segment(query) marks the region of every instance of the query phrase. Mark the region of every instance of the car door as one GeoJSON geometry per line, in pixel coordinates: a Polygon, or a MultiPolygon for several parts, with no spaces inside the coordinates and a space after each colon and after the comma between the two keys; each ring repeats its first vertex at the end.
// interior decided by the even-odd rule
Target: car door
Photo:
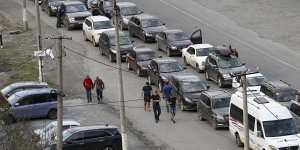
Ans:
{"type": "Polygon", "coordinates": [[[80,132],[75,133],[66,140],[64,142],[63,146],[63,150],[87,150],[89,149],[85,149],[86,144],[84,138],[84,131],[80,131],[80,132]]]}
{"type": "Polygon", "coordinates": [[[84,150],[99,150],[99,149],[101,150],[105,148],[106,146],[110,146],[109,143],[109,138],[110,140],[109,136],[111,136],[110,134],[103,130],[90,130],[92,131],[87,131],[85,134],[85,140],[87,144],[85,147],[86,149],[84,150]]]}
{"type": "Polygon", "coordinates": [[[32,113],[33,104],[32,106],[33,102],[33,96],[35,95],[31,95],[27,96],[21,99],[12,106],[12,112],[14,116],[16,119],[23,118],[31,118],[33,111],[32,113]]]}
{"type": "Polygon", "coordinates": [[[187,51],[188,56],[187,56],[186,60],[187,59],[188,64],[189,64],[193,67],[195,67],[195,49],[193,47],[189,47],[187,51]]]}
{"type": "Polygon", "coordinates": [[[135,32],[136,30],[136,35],[142,39],[143,39],[144,35],[143,31],[142,22],[140,19],[136,19],[136,28],[135,32]]]}
{"type": "Polygon", "coordinates": [[[46,117],[47,116],[49,111],[51,108],[55,108],[56,104],[56,98],[51,96],[50,93],[47,93],[43,94],[35,95],[33,98],[33,103],[32,110],[34,113],[32,115],[33,118],[44,117],[46,117]]]}
{"type": "Polygon", "coordinates": [[[211,99],[207,97],[205,102],[204,105],[203,114],[204,118],[205,118],[210,121],[214,120],[213,119],[213,115],[212,110],[211,106],[212,108],[212,103],[211,99]]]}
{"type": "Polygon", "coordinates": [[[250,135],[249,133],[250,139],[250,140],[252,144],[253,149],[263,149],[263,146],[267,144],[265,141],[264,136],[264,135],[260,121],[256,119],[255,130],[255,135],[250,135]]]}
{"type": "Polygon", "coordinates": [[[210,57],[208,58],[208,62],[209,66],[208,64],[209,68],[208,67],[207,71],[211,79],[216,80],[217,80],[218,75],[218,71],[217,64],[216,60],[210,57]]]}
{"type": "Polygon", "coordinates": [[[202,36],[202,31],[203,30],[200,29],[196,30],[191,34],[190,39],[193,44],[202,44],[203,43],[202,36]]]}

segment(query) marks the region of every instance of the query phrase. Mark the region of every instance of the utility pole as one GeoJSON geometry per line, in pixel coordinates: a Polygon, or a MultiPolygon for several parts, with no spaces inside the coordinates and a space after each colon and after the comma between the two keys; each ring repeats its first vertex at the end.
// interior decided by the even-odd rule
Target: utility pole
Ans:
{"type": "Polygon", "coordinates": [[[27,8],[26,4],[26,0],[23,0],[23,25],[24,31],[27,31],[28,29],[27,12],[27,10],[26,6],[27,8]]]}
{"type": "Polygon", "coordinates": [[[120,46],[119,27],[118,22],[119,24],[120,15],[120,11],[117,6],[116,1],[117,0],[113,0],[114,15],[115,29],[116,34],[117,52],[116,56],[118,72],[119,84],[119,90],[120,108],[121,131],[122,141],[122,148],[123,150],[127,150],[128,148],[127,135],[127,131],[125,114],[125,110],[124,95],[123,79],[122,75],[121,62],[120,46]]]}
{"type": "MultiPolygon", "coordinates": [[[[41,28],[40,15],[39,4],[39,0],[35,0],[36,13],[36,17],[37,31],[37,45],[38,51],[41,51],[42,49],[41,34],[41,28]]],[[[38,57],[39,61],[38,59],[39,73],[39,81],[42,82],[44,81],[43,72],[43,66],[42,57],[38,57]]]]}
{"type": "Polygon", "coordinates": [[[249,132],[248,115],[248,111],[247,90],[247,80],[246,75],[247,75],[245,71],[244,74],[243,72],[241,76],[241,80],[243,91],[243,116],[244,132],[244,150],[249,150],[249,132]]]}

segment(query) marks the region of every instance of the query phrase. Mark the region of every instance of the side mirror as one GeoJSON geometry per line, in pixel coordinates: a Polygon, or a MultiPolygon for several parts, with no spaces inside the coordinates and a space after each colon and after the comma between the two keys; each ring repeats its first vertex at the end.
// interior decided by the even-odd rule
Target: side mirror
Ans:
{"type": "Polygon", "coordinates": [[[257,137],[263,137],[263,136],[261,131],[257,131],[257,137]]]}

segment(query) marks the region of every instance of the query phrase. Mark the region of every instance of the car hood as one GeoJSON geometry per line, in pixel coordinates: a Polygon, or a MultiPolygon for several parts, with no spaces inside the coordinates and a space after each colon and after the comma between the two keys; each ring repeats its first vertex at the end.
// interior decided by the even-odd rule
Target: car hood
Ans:
{"type": "Polygon", "coordinates": [[[183,41],[174,41],[170,43],[170,45],[175,46],[185,46],[186,47],[190,45],[191,44],[192,44],[190,40],[185,40],[183,41]]]}
{"type": "Polygon", "coordinates": [[[199,102],[200,98],[201,92],[196,92],[198,93],[184,93],[184,97],[188,98],[192,101],[195,102],[199,102]]]}
{"type": "MultiPolygon", "coordinates": [[[[120,45],[120,51],[126,51],[133,50],[133,45],[131,44],[127,45],[120,45]]],[[[116,46],[113,46],[114,49],[116,49],[116,46]]]]}
{"type": "Polygon", "coordinates": [[[300,140],[300,134],[295,135],[282,136],[278,137],[266,137],[266,142],[267,140],[268,145],[271,145],[276,147],[279,148],[291,146],[299,146],[300,140]]]}
{"type": "Polygon", "coordinates": [[[223,74],[234,74],[243,72],[247,70],[248,69],[244,66],[239,66],[241,67],[229,68],[224,68],[220,69],[220,72],[223,74]]]}
{"type": "Polygon", "coordinates": [[[109,29],[104,29],[94,30],[94,33],[99,34],[103,33],[101,32],[110,31],[114,31],[116,29],[114,28],[107,28],[109,29]]]}
{"type": "Polygon", "coordinates": [[[166,73],[160,73],[160,76],[164,81],[165,79],[170,80],[173,75],[178,75],[182,74],[182,71],[178,72],[174,72],[166,73]]]}
{"type": "Polygon", "coordinates": [[[151,60],[147,60],[145,61],[138,61],[137,64],[142,67],[144,68],[148,68],[146,67],[150,64],[151,60]]]}
{"type": "Polygon", "coordinates": [[[152,33],[157,33],[163,31],[167,29],[165,26],[158,26],[156,27],[151,27],[143,28],[145,32],[152,33]]]}
{"type": "Polygon", "coordinates": [[[88,11],[83,11],[85,12],[79,12],[71,13],[67,13],[65,14],[69,17],[84,17],[91,16],[91,13],[88,11]]]}
{"type": "Polygon", "coordinates": [[[229,107],[225,108],[223,108],[213,109],[213,112],[218,115],[223,116],[227,116],[229,113],[229,107]]]}

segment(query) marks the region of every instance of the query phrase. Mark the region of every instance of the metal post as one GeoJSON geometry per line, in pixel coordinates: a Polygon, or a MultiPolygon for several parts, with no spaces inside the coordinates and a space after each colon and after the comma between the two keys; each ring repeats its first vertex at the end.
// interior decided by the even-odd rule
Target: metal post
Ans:
{"type": "Polygon", "coordinates": [[[59,91],[58,97],[57,110],[58,108],[57,115],[57,145],[56,149],[58,150],[62,150],[62,138],[63,140],[62,131],[63,113],[63,99],[62,95],[63,91],[63,48],[62,41],[63,37],[61,34],[57,39],[57,48],[59,52],[58,61],[58,78],[59,76],[58,83],[59,87],[58,91],[59,91]]]}
{"type": "MultiPolygon", "coordinates": [[[[36,13],[36,17],[37,31],[37,45],[38,51],[42,50],[41,34],[41,27],[40,16],[39,3],[38,1],[40,0],[35,0],[36,13]]],[[[42,57],[39,57],[38,62],[39,60],[39,81],[42,82],[44,81],[43,74],[43,66],[42,57]]]]}
{"type": "Polygon", "coordinates": [[[249,150],[249,131],[248,116],[248,112],[247,95],[247,82],[246,73],[244,73],[241,77],[242,84],[243,90],[243,116],[244,132],[244,150],[249,150]]]}
{"type": "Polygon", "coordinates": [[[121,63],[121,59],[119,39],[119,26],[118,26],[120,14],[119,9],[118,9],[116,4],[116,0],[113,1],[115,27],[116,36],[117,50],[116,50],[117,52],[116,57],[118,70],[119,86],[119,90],[120,108],[120,114],[121,126],[122,144],[122,148],[123,150],[127,150],[128,149],[127,140],[127,131],[125,114],[125,110],[124,95],[123,79],[122,74],[121,63]]]}
{"type": "Polygon", "coordinates": [[[26,4],[26,0],[23,0],[23,25],[24,31],[27,31],[28,29],[27,12],[27,10],[26,6],[27,8],[26,4]]]}
{"type": "Polygon", "coordinates": [[[1,28],[0,29],[0,47],[2,50],[3,46],[3,34],[1,28]]]}

